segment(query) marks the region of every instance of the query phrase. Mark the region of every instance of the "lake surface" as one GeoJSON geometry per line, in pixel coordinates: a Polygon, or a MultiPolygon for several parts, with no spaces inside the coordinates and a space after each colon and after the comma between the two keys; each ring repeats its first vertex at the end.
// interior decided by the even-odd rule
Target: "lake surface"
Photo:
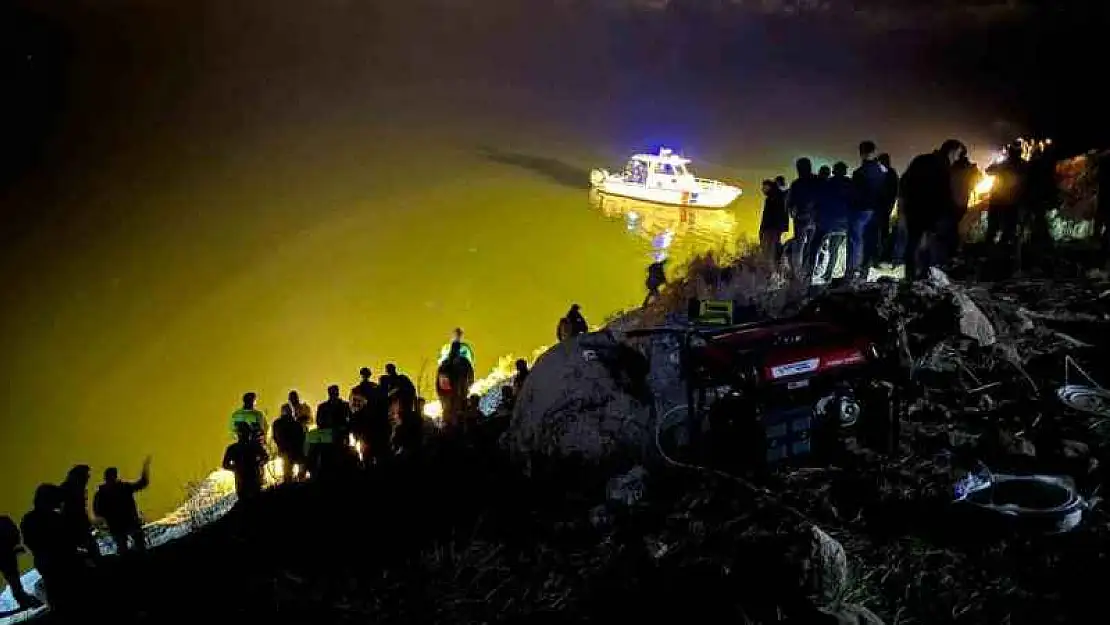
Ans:
{"type": "Polygon", "coordinates": [[[403,10],[392,3],[327,2],[308,11],[302,4],[201,2],[172,7],[137,0],[111,3],[76,2],[68,23],[72,47],[64,78],[65,99],[38,163],[1,195],[4,223],[0,260],[5,289],[0,325],[3,416],[0,511],[22,516],[38,482],[60,480],[75,462],[92,465],[95,480],[107,465],[136,476],[145,455],[153,455],[152,485],[140,503],[150,519],[179,503],[185,482],[206,476],[223,455],[230,413],[246,390],[259,392],[261,407],[274,416],[289,388],[318,403],[331,382],[350,387],[364,364],[379,371],[390,361],[428,386],[429,364],[454,327],[461,326],[476,349],[480,376],[504,354],[524,354],[553,340],[557,320],[574,301],[592,322],[642,301],[645,268],[664,239],[675,258],[756,234],[759,179],[787,171],[797,155],[850,160],[857,140],[875,136],[902,161],[953,133],[975,140],[974,115],[947,102],[942,116],[930,91],[905,102],[899,116],[871,114],[891,105],[894,95],[863,93],[847,81],[852,57],[825,58],[791,80],[768,62],[776,47],[752,57],[751,70],[720,84],[692,85],[663,65],[634,69],[618,60],[635,42],[603,23],[569,24],[535,38],[506,25],[535,21],[517,10],[460,24],[464,11],[435,19],[382,13],[403,10]],[[620,167],[630,153],[662,144],[685,150],[700,175],[740,183],[746,194],[731,210],[712,214],[599,202],[586,189],[590,167],[620,167]],[[428,33],[422,41],[410,35],[417,24],[428,33]]]}

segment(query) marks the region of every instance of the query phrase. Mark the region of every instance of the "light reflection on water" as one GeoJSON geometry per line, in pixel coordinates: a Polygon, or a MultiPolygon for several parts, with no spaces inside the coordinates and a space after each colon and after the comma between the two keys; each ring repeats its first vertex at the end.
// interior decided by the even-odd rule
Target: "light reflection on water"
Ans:
{"type": "Polygon", "coordinates": [[[740,238],[736,214],[730,209],[712,209],[671,206],[605,194],[594,189],[590,191],[589,204],[608,218],[622,221],[627,231],[648,245],[651,259],[655,261],[667,259],[681,263],[695,254],[710,249],[730,252],[735,250],[740,238]]]}

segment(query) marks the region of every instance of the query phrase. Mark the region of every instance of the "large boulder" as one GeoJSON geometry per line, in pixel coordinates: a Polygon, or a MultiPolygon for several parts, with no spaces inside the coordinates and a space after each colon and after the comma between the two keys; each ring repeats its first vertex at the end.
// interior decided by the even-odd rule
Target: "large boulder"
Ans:
{"type": "Polygon", "coordinates": [[[649,455],[653,441],[655,411],[652,396],[647,383],[648,361],[638,350],[620,341],[613,332],[604,330],[573,337],[551,348],[537,359],[517,399],[511,424],[504,441],[513,459],[528,463],[537,457],[574,459],[594,463],[637,464],[649,455]]]}
{"type": "Polygon", "coordinates": [[[948,293],[958,308],[958,325],[960,333],[967,337],[976,340],[982,347],[993,345],[997,342],[997,333],[990,320],[962,287],[953,284],[944,272],[936,268],[930,268],[928,284],[948,293]]]}

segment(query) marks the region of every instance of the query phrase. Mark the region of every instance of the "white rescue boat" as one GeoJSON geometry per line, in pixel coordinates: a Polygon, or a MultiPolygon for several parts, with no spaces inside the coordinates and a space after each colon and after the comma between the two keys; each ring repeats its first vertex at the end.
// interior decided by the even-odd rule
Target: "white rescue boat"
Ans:
{"type": "Polygon", "coordinates": [[[621,173],[612,173],[603,169],[592,169],[590,176],[591,185],[603,193],[666,205],[712,208],[726,208],[742,194],[742,189],[715,180],[696,178],[688,167],[691,160],[675,154],[670,149],[662,148],[658,154],[637,154],[631,157],[621,173]]]}

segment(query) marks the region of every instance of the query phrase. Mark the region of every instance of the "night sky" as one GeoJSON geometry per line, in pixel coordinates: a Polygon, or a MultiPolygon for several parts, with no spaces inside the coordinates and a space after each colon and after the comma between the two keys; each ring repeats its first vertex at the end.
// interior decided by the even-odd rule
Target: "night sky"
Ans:
{"type": "Polygon", "coordinates": [[[76,462],[137,472],[146,453],[154,455],[154,484],[142,503],[155,516],[179,501],[184,482],[204,476],[223,454],[228,417],[242,392],[255,389],[272,416],[289,387],[318,402],[327,383],[354,384],[358,366],[379,368],[392,359],[415,377],[455,326],[462,325],[477,348],[481,373],[506,353],[524,354],[552,339],[556,320],[574,300],[593,321],[640,301],[648,244],[590,205],[585,188],[589,167],[619,165],[631,151],[667,143],[694,157],[700,173],[740,182],[748,195],[733,211],[740,236],[756,224],[758,183],[802,155],[851,161],[858,140],[872,138],[900,164],[951,135],[968,141],[977,156],[1024,130],[1043,130],[1084,149],[1106,137],[1093,66],[1099,40],[1077,26],[1104,19],[1013,3],[969,12],[939,1],[925,17],[892,3],[804,2],[749,2],[745,10],[706,12],[725,1],[643,8],[667,3],[552,0],[256,1],[55,0],[1,5],[4,89],[0,159],[0,264],[5,286],[0,321],[0,412],[2,416],[0,510],[21,516],[38,481],[59,479],[76,462]]]}

